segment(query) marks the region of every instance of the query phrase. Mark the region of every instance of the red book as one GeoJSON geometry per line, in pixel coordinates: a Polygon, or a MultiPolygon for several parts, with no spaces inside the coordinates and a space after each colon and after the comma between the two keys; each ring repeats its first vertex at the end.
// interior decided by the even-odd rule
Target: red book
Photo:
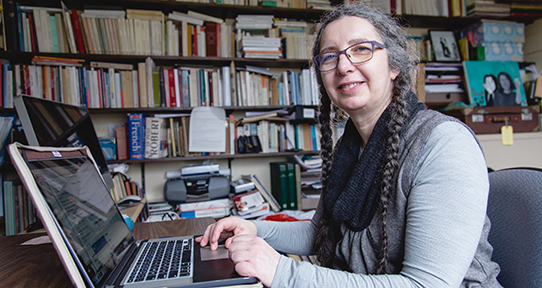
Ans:
{"type": "Polygon", "coordinates": [[[29,21],[30,37],[31,41],[32,51],[37,52],[39,51],[38,45],[36,39],[37,39],[36,30],[34,24],[34,18],[32,14],[28,13],[27,16],[29,21]]]}
{"type": "Polygon", "coordinates": [[[132,195],[131,190],[131,186],[129,180],[124,180],[125,187],[127,196],[132,195]]]}
{"type": "Polygon", "coordinates": [[[218,53],[217,38],[219,34],[217,30],[217,23],[207,21],[207,22],[204,23],[205,27],[206,43],[206,52],[207,56],[212,57],[218,57],[218,53]]]}
{"type": "Polygon", "coordinates": [[[168,75],[169,81],[168,79],[169,87],[170,105],[170,107],[177,107],[175,87],[174,71],[172,69],[168,69],[168,75]]]}
{"type": "Polygon", "coordinates": [[[79,53],[85,53],[83,38],[81,29],[81,25],[79,20],[79,16],[76,10],[71,10],[71,15],[72,25],[74,29],[74,37],[76,41],[76,43],[77,49],[79,53]]]}
{"type": "Polygon", "coordinates": [[[58,101],[57,97],[56,96],[56,89],[55,91],[56,82],[55,80],[56,68],[52,66],[50,68],[50,81],[51,99],[54,101],[58,101]]]}
{"type": "Polygon", "coordinates": [[[128,143],[126,126],[119,126],[121,127],[117,127],[115,132],[116,136],[117,148],[117,160],[127,160],[128,158],[128,143]]]}

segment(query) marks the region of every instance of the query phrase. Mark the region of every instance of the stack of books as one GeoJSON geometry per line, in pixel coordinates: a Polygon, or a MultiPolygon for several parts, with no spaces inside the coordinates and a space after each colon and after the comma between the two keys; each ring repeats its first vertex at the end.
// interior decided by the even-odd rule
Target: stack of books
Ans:
{"type": "Polygon", "coordinates": [[[277,37],[254,36],[250,36],[246,35],[241,38],[239,45],[241,49],[241,55],[245,58],[254,58],[273,59],[277,59],[282,56],[281,47],[281,39],[277,37]]]}
{"type": "Polygon", "coordinates": [[[234,205],[234,209],[232,209],[233,214],[239,217],[247,219],[266,215],[271,213],[271,211],[269,203],[265,201],[262,195],[258,190],[254,188],[254,189],[244,192],[238,194],[232,195],[232,200],[234,205]]]}
{"type": "Polygon", "coordinates": [[[504,3],[495,3],[495,1],[489,0],[476,0],[471,4],[467,6],[467,16],[498,16],[502,17],[510,15],[510,4],[504,3]]]}
{"type": "Polygon", "coordinates": [[[177,209],[179,212],[181,217],[188,218],[212,217],[217,218],[225,217],[231,215],[232,201],[228,198],[221,198],[207,201],[193,202],[182,203],[177,205],[177,209]]]}
{"type": "Polygon", "coordinates": [[[274,15],[238,15],[236,18],[236,29],[247,29],[249,30],[254,29],[268,29],[272,28],[274,15]]]}

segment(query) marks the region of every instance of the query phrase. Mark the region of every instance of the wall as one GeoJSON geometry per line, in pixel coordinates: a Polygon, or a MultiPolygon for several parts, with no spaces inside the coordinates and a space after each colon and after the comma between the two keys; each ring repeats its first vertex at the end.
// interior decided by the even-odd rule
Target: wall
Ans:
{"type": "Polygon", "coordinates": [[[525,27],[525,43],[523,48],[524,52],[524,58],[525,62],[534,62],[538,70],[542,70],[542,19],[537,19],[534,23],[530,24],[525,27]]]}
{"type": "Polygon", "coordinates": [[[535,167],[542,168],[542,151],[540,150],[542,146],[542,132],[533,132],[529,133],[514,133],[514,144],[509,146],[502,145],[502,141],[501,134],[484,134],[476,135],[483,149],[486,158],[487,166],[495,170],[514,167],[535,167]]]}

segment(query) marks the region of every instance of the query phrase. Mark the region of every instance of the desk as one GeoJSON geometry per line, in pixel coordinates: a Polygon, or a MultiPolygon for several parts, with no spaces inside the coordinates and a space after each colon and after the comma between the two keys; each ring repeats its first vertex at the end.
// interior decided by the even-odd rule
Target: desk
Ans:
{"type": "MultiPolygon", "coordinates": [[[[32,245],[27,245],[21,246],[20,244],[33,238],[46,235],[46,233],[31,233],[27,234],[0,237],[0,287],[72,287],[71,282],[52,244],[32,245]]],[[[133,231],[134,237],[138,240],[148,239],[169,236],[182,236],[203,233],[208,225],[215,222],[214,218],[207,218],[183,219],[171,221],[148,223],[135,223],[133,231]]]]}

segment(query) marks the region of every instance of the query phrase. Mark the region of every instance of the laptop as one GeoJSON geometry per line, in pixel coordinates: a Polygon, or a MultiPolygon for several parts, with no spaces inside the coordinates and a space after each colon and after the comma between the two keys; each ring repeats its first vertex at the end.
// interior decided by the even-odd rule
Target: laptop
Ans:
{"type": "Polygon", "coordinates": [[[231,260],[227,258],[227,249],[222,247],[215,251],[200,246],[194,239],[194,235],[136,241],[113,200],[88,147],[35,147],[14,143],[7,146],[12,161],[34,204],[37,212],[74,286],[79,287],[125,287],[132,288],[171,287],[214,287],[257,283],[257,279],[238,275],[231,260]]]}

